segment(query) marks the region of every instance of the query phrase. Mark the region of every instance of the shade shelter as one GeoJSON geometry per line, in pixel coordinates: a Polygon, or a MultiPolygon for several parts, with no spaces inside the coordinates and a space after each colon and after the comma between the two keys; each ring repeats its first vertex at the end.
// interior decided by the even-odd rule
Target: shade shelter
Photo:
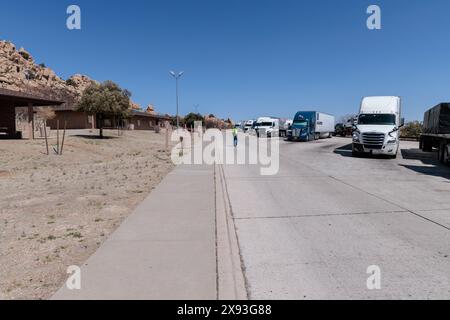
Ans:
{"type": "Polygon", "coordinates": [[[19,136],[16,130],[16,107],[28,107],[28,123],[30,127],[30,132],[32,133],[32,137],[34,140],[34,107],[47,106],[58,106],[63,104],[64,102],[49,98],[34,95],[22,92],[14,91],[0,88],[0,138],[4,137],[9,138],[18,138],[19,136]]]}

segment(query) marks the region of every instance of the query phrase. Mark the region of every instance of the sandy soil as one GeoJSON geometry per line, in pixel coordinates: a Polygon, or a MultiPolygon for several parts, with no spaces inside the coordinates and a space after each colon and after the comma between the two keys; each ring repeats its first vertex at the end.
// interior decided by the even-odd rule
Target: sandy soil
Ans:
{"type": "Polygon", "coordinates": [[[91,137],[67,136],[63,156],[45,155],[45,144],[44,140],[26,141],[8,141],[0,140],[0,299],[47,299],[64,283],[67,276],[66,270],[69,265],[80,265],[91,255],[163,178],[173,167],[169,154],[164,151],[165,135],[147,131],[130,131],[118,138],[116,131],[105,132],[111,139],[98,140],[91,137]]]}

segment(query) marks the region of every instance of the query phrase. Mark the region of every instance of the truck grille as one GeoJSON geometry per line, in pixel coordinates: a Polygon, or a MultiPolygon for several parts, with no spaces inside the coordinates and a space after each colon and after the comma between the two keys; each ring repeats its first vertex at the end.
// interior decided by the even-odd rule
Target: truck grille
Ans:
{"type": "Polygon", "coordinates": [[[384,142],[385,139],[385,135],[381,133],[363,133],[362,136],[363,143],[365,148],[370,149],[382,149],[384,142]]]}

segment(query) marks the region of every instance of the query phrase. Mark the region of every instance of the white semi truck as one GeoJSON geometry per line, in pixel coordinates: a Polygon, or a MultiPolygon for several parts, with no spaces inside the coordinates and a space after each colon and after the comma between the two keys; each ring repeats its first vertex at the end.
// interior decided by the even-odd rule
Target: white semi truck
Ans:
{"type": "Polygon", "coordinates": [[[255,125],[256,135],[259,137],[267,137],[269,138],[274,137],[278,137],[280,133],[280,119],[276,118],[268,117],[261,117],[257,119],[256,126],[255,125]]]}
{"type": "Polygon", "coordinates": [[[399,150],[399,142],[400,128],[404,125],[404,121],[401,117],[401,98],[396,96],[377,96],[373,97],[366,97],[362,99],[356,127],[353,133],[353,141],[352,152],[354,157],[366,153],[371,154],[379,154],[386,155],[392,158],[396,158],[399,150]]]}
{"type": "Polygon", "coordinates": [[[279,129],[279,136],[282,137],[287,137],[289,130],[290,130],[293,123],[293,120],[291,119],[280,118],[279,129]]]}
{"type": "Polygon", "coordinates": [[[255,121],[256,120],[247,120],[244,125],[243,127],[243,131],[246,132],[250,132],[254,125],[255,121]]]}

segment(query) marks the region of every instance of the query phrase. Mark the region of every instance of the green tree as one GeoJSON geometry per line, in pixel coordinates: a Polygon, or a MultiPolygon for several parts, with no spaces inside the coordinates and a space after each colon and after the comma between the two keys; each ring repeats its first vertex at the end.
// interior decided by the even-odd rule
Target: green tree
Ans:
{"type": "Polygon", "coordinates": [[[189,128],[193,127],[196,121],[201,121],[203,126],[205,121],[205,120],[203,116],[201,114],[197,113],[190,113],[184,117],[184,122],[188,128],[189,128]]]}
{"type": "Polygon", "coordinates": [[[102,139],[103,136],[103,129],[105,117],[115,116],[119,118],[125,118],[129,116],[130,101],[131,93],[127,90],[121,89],[118,85],[111,81],[106,81],[101,84],[92,84],[86,88],[77,107],[78,112],[79,111],[85,112],[90,115],[96,116],[97,120],[97,125],[100,130],[99,134],[102,139]]]}

